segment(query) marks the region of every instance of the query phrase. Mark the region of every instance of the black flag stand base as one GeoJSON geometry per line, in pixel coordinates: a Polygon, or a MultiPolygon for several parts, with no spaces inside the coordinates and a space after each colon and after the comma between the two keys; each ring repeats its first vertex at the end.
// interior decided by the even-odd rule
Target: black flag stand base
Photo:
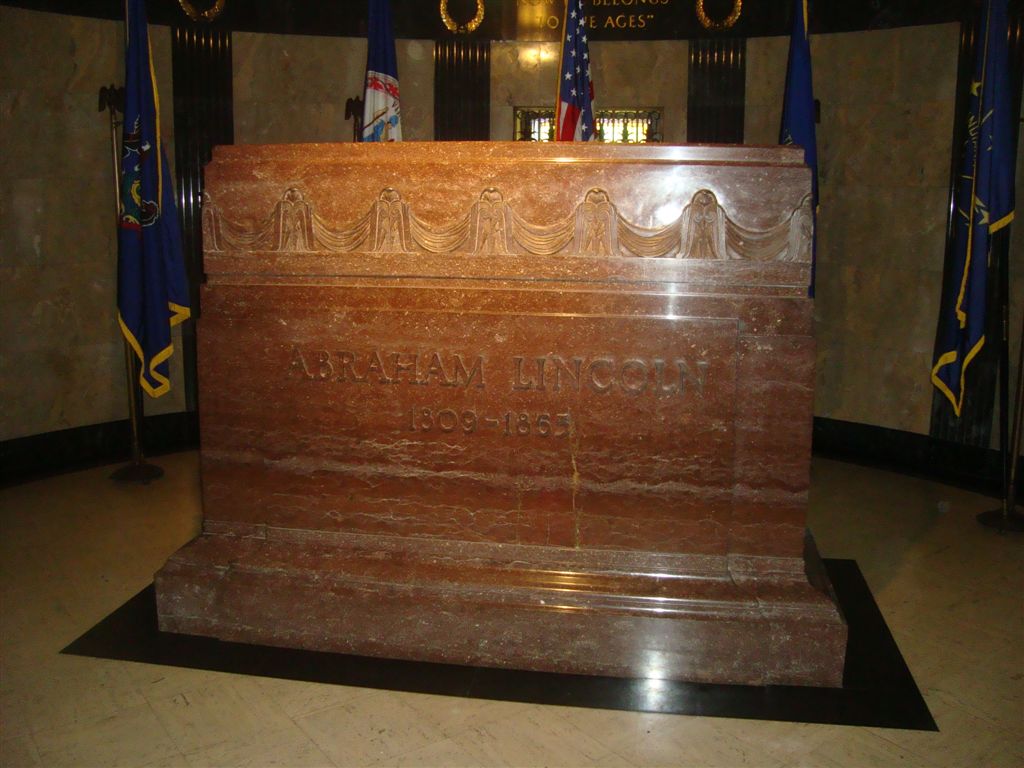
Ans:
{"type": "Polygon", "coordinates": [[[1000,532],[1004,532],[1019,533],[1024,532],[1024,516],[1019,511],[1000,508],[983,512],[976,515],[977,522],[986,527],[995,529],[1000,532]]]}
{"type": "Polygon", "coordinates": [[[120,483],[133,484],[147,484],[153,480],[158,479],[163,476],[164,473],[161,467],[148,463],[143,459],[138,463],[132,463],[121,468],[111,474],[110,479],[120,483]]]}
{"type": "Polygon", "coordinates": [[[131,463],[111,473],[110,479],[122,483],[146,484],[163,476],[162,467],[146,462],[143,454],[140,435],[143,413],[142,395],[138,382],[139,366],[131,348],[124,343],[129,407],[129,421],[131,436],[131,463]]]}

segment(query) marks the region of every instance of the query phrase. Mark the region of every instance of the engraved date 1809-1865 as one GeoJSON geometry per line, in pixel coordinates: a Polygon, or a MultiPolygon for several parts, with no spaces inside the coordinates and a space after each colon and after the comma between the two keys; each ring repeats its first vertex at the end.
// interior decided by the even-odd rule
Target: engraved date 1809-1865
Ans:
{"type": "Polygon", "coordinates": [[[545,438],[563,438],[569,436],[572,428],[572,421],[570,413],[507,411],[497,414],[480,414],[474,409],[455,410],[450,408],[438,409],[413,407],[406,412],[406,427],[409,431],[425,433],[457,433],[470,434],[492,430],[506,437],[524,437],[535,435],[545,438]]]}

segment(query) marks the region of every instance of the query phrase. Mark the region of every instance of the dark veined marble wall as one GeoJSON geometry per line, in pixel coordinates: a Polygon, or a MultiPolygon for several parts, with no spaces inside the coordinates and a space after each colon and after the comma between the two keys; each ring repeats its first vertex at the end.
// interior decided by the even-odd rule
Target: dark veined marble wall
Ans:
{"type": "MultiPolygon", "coordinates": [[[[815,311],[818,347],[815,415],[927,434],[932,394],[930,368],[941,289],[958,49],[959,24],[945,24],[860,33],[842,33],[811,37],[815,96],[821,101],[821,121],[817,128],[820,177],[820,200],[817,285],[815,311]]],[[[777,141],[788,47],[787,37],[752,39],[748,44],[746,136],[750,143],[777,141]]]]}
{"type": "MultiPolygon", "coordinates": [[[[116,240],[109,118],[97,110],[99,87],[123,82],[123,23],[0,7],[0,185],[0,403],[0,440],[128,418],[122,341],[116,318],[116,240]]],[[[152,25],[150,32],[161,103],[161,118],[167,152],[173,163],[173,106],[170,28],[152,25]]],[[[172,392],[158,399],[145,398],[147,415],[184,410],[180,342],[171,360],[172,392]]]]}
{"type": "MultiPolygon", "coordinates": [[[[822,198],[817,304],[818,361],[816,415],[927,434],[932,393],[929,373],[941,282],[958,28],[949,24],[813,37],[815,88],[822,105],[819,141],[822,198]]],[[[115,250],[107,121],[96,109],[98,87],[123,80],[120,23],[0,7],[0,138],[0,401],[0,440],[126,418],[121,344],[115,315],[115,250]],[[10,53],[33,50],[31,60],[10,53]]],[[[236,142],[349,141],[352,129],[344,114],[346,99],[361,93],[365,55],[364,39],[235,33],[233,43],[236,142]]],[[[597,42],[593,48],[599,102],[608,106],[663,106],[666,141],[686,141],[687,43],[683,40],[627,43],[597,42]]],[[[512,106],[540,104],[551,98],[558,46],[532,43],[494,43],[491,61],[491,137],[511,138],[512,106]]],[[[747,143],[776,142],[788,40],[780,37],[748,40],[745,133],[747,143]]],[[[433,138],[433,47],[430,41],[397,41],[405,136],[419,141],[433,138]]],[[[170,31],[154,25],[152,39],[160,88],[165,141],[173,152],[170,31]]],[[[1024,294],[1024,280],[1012,280],[1011,358],[1016,356],[1024,294]]],[[[175,386],[168,397],[147,401],[147,414],[183,411],[182,386],[175,386]]],[[[1022,226],[1015,226],[1011,251],[1013,276],[1022,271],[1022,226]]],[[[180,382],[180,345],[171,365],[176,384],[180,382]]]]}
{"type": "MultiPolygon", "coordinates": [[[[352,141],[352,122],[344,117],[347,98],[362,96],[366,61],[366,41],[362,38],[321,37],[243,33],[233,34],[233,52],[236,143],[283,143],[309,141],[324,142],[352,141]]],[[[433,44],[423,40],[396,40],[402,115],[403,137],[407,140],[433,140],[433,44]]]]}

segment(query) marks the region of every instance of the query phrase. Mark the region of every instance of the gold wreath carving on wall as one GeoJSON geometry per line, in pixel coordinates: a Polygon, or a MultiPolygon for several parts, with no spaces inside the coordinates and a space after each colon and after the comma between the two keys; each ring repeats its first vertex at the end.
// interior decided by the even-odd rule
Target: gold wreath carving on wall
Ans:
{"type": "Polygon", "coordinates": [[[465,24],[458,24],[451,16],[448,12],[448,0],[440,0],[440,4],[439,8],[442,21],[447,29],[451,32],[457,34],[466,34],[474,32],[480,25],[484,18],[485,11],[484,0],[476,0],[476,12],[473,18],[465,24]]]}
{"type": "Polygon", "coordinates": [[[207,22],[211,22],[217,18],[221,13],[226,3],[226,0],[215,0],[212,6],[205,10],[201,11],[196,8],[189,0],[178,0],[180,6],[185,13],[192,21],[197,22],[201,20],[207,22]]]}
{"type": "Polygon", "coordinates": [[[696,14],[699,21],[705,29],[718,31],[731,28],[738,20],[742,11],[742,0],[734,0],[733,7],[730,13],[724,20],[717,22],[711,19],[707,14],[704,8],[704,0],[696,0],[696,14]]]}

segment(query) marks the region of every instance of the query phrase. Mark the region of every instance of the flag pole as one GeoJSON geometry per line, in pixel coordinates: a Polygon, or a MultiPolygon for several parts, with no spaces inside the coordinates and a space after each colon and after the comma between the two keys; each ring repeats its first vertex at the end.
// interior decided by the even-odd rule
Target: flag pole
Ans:
{"type": "MultiPolygon", "coordinates": [[[[1020,480],[1017,474],[1021,448],[1022,432],[1024,425],[1024,320],[1023,318],[1017,364],[1017,379],[1014,400],[1013,421],[1009,445],[1004,447],[1000,455],[1001,462],[1006,471],[1006,481],[1003,486],[1003,496],[1000,508],[979,513],[976,518],[981,525],[1002,531],[1024,532],[1024,516],[1017,508],[1018,487],[1020,480]]],[[[1007,419],[1006,410],[1000,418],[1007,419]]],[[[1008,401],[1008,397],[1003,399],[1004,403],[1008,401]]]]}
{"type": "Polygon", "coordinates": [[[1024,519],[1017,510],[1017,504],[1020,478],[1017,473],[1021,452],[1022,432],[1024,428],[1024,317],[1022,323],[1017,365],[1017,383],[1014,401],[1014,415],[1009,458],[1010,465],[1007,489],[1007,514],[1015,517],[1022,531],[1024,529],[1024,519]]]}
{"type": "Polygon", "coordinates": [[[345,113],[345,120],[353,119],[353,142],[357,143],[362,140],[364,109],[364,101],[362,96],[358,95],[346,100],[345,113]]]}
{"type": "MultiPolygon", "coordinates": [[[[140,368],[132,349],[122,337],[124,352],[129,411],[131,463],[113,472],[111,479],[120,482],[145,484],[164,475],[162,468],[145,461],[141,441],[143,410],[141,391],[138,380],[140,368]]],[[[117,112],[124,112],[124,88],[111,85],[101,87],[99,93],[99,111],[108,111],[109,117],[116,228],[120,217],[120,182],[121,176],[118,131],[122,123],[117,118],[117,112]]]]}

